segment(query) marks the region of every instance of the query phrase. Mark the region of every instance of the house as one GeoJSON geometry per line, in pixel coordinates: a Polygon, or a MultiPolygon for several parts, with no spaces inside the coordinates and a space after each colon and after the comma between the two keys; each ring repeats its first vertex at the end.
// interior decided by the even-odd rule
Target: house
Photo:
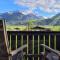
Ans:
{"type": "Polygon", "coordinates": [[[37,31],[52,31],[48,28],[40,27],[38,26],[34,26],[36,27],[31,28],[32,30],[37,31]]]}

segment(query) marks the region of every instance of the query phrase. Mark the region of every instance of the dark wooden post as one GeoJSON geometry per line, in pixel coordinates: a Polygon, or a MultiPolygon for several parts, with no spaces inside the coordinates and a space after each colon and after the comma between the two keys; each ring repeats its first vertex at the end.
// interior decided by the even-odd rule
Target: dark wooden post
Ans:
{"type": "Polygon", "coordinates": [[[8,46],[7,37],[6,32],[5,21],[4,20],[0,20],[0,60],[9,60],[9,58],[8,53],[9,55],[8,46]]]}

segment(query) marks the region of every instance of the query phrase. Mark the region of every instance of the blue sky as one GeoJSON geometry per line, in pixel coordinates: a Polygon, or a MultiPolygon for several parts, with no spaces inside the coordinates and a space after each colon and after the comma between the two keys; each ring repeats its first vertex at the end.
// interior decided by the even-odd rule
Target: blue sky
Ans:
{"type": "Polygon", "coordinates": [[[50,17],[56,14],[60,13],[60,0],[0,0],[0,13],[8,12],[13,11],[19,11],[23,13],[24,14],[32,13],[38,15],[39,16],[50,17]],[[42,3],[41,4],[41,2],[42,2],[42,3]]]}

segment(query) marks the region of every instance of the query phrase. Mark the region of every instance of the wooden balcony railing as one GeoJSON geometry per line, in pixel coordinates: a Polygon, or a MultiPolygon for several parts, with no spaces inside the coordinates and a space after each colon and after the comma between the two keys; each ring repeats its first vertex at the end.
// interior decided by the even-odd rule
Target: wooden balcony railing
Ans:
{"type": "Polygon", "coordinates": [[[27,48],[23,50],[26,52],[25,57],[26,60],[31,60],[29,59],[34,60],[40,60],[40,52],[44,51],[45,53],[45,48],[41,47],[40,44],[44,44],[56,50],[56,49],[60,49],[56,46],[59,46],[59,44],[60,32],[48,32],[34,31],[36,32],[31,31],[27,32],[29,31],[21,32],[23,31],[8,31],[8,36],[10,48],[10,51],[16,49],[24,44],[27,44],[27,48]],[[58,44],[57,45],[57,43],[58,43],[58,44]]]}

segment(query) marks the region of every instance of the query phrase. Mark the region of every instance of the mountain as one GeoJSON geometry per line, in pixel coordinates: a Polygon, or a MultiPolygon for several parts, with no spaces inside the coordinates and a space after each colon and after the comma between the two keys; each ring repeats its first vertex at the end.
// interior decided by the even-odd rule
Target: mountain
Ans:
{"type": "Polygon", "coordinates": [[[24,15],[22,20],[33,20],[34,19],[35,20],[43,18],[42,16],[39,17],[33,14],[26,14],[28,15],[24,15]]]}
{"type": "Polygon", "coordinates": [[[39,22],[36,23],[39,25],[49,25],[52,21],[52,20],[48,18],[49,19],[44,19],[39,22]]]}
{"type": "Polygon", "coordinates": [[[29,20],[39,20],[43,18],[44,17],[39,17],[31,13],[32,14],[29,14],[25,15],[18,11],[13,11],[15,12],[8,12],[0,14],[0,18],[2,18],[6,20],[8,24],[19,24],[27,22],[29,20]]]}
{"type": "Polygon", "coordinates": [[[50,18],[41,20],[41,21],[36,24],[45,25],[60,25],[60,13],[58,14],[57,14],[54,16],[50,18]]]}
{"type": "Polygon", "coordinates": [[[13,23],[12,24],[17,22],[21,20],[24,15],[22,13],[18,12],[14,12],[10,13],[6,12],[7,13],[0,14],[0,17],[4,19],[9,23],[13,23]]]}
{"type": "Polygon", "coordinates": [[[58,14],[57,14],[51,18],[52,20],[52,22],[48,25],[60,25],[60,13],[58,14]]]}
{"type": "Polygon", "coordinates": [[[27,21],[34,20],[35,20],[33,23],[33,24],[38,25],[60,25],[60,13],[58,14],[57,14],[51,18],[47,18],[46,20],[43,16],[37,16],[31,13],[26,15],[25,15],[18,11],[13,11],[15,12],[10,12],[2,13],[0,14],[0,18],[5,19],[7,22],[7,24],[12,24],[19,25],[24,24],[25,25],[29,22],[27,21]]]}

